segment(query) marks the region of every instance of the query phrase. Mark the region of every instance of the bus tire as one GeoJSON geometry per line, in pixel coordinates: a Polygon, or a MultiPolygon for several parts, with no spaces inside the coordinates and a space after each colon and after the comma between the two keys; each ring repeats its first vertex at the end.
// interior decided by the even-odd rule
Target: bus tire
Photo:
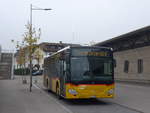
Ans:
{"type": "Polygon", "coordinates": [[[60,92],[60,89],[58,84],[56,87],[56,95],[58,99],[62,99],[60,92]]]}
{"type": "Polygon", "coordinates": [[[46,79],[46,85],[47,89],[49,84],[48,83],[48,79],[46,79]]]}

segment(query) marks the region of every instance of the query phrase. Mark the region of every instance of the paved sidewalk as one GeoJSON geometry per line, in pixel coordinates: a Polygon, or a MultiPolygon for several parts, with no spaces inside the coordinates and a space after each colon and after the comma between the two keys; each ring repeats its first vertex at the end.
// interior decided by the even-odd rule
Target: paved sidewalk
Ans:
{"type": "Polygon", "coordinates": [[[16,77],[15,80],[0,80],[0,113],[67,113],[67,111],[60,106],[62,105],[60,105],[48,95],[42,91],[34,87],[33,86],[33,90],[30,94],[29,89],[29,84],[23,85],[22,82],[21,77],[16,77]]]}

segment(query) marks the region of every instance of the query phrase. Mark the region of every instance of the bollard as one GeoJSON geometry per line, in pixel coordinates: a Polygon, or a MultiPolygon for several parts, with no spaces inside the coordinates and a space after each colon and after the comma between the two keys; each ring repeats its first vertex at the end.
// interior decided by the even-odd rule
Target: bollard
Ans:
{"type": "Polygon", "coordinates": [[[34,79],[34,83],[36,84],[37,83],[37,79],[34,79]]]}
{"type": "Polygon", "coordinates": [[[23,84],[27,84],[27,82],[26,77],[24,77],[26,78],[22,77],[22,82],[23,84]]]}

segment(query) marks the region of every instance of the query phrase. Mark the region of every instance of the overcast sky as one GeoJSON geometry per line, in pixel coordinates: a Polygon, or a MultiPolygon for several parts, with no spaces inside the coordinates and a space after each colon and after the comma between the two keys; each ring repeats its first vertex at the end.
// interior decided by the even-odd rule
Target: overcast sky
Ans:
{"type": "Polygon", "coordinates": [[[0,0],[0,44],[3,49],[13,49],[14,47],[10,40],[12,39],[17,40],[21,40],[23,34],[25,30],[25,26],[29,20],[30,12],[30,4],[32,3],[34,6],[44,8],[50,8],[54,9],[50,11],[33,11],[33,26],[37,28],[40,27],[42,30],[42,34],[40,42],[57,42],[61,41],[67,43],[74,43],[87,44],[92,41],[96,42],[100,42],[134,30],[150,25],[150,0],[0,0]]]}

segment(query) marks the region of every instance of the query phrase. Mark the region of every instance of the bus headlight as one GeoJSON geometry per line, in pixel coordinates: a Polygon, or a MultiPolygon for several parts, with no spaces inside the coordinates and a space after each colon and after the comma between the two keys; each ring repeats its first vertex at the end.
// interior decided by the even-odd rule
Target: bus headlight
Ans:
{"type": "Polygon", "coordinates": [[[77,91],[73,89],[69,89],[68,92],[71,94],[76,95],[77,93],[77,91]]]}
{"type": "Polygon", "coordinates": [[[114,93],[114,89],[110,89],[109,91],[108,89],[108,94],[111,95],[114,93]]]}

